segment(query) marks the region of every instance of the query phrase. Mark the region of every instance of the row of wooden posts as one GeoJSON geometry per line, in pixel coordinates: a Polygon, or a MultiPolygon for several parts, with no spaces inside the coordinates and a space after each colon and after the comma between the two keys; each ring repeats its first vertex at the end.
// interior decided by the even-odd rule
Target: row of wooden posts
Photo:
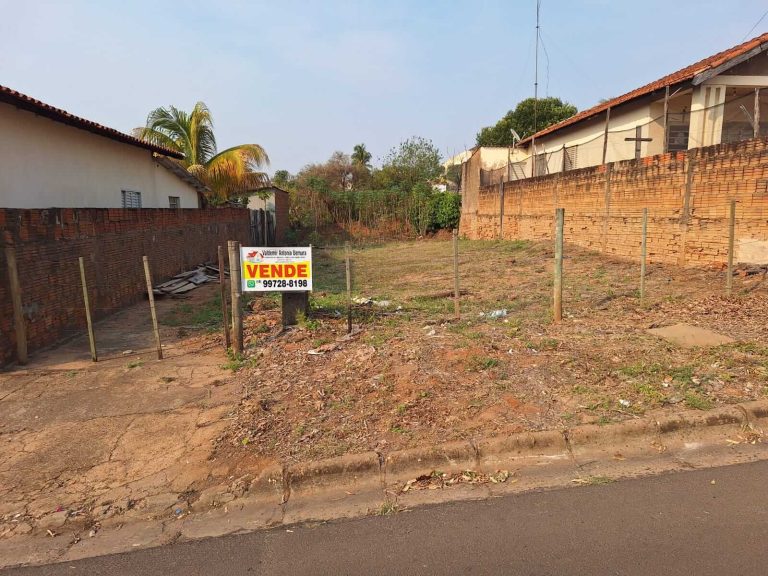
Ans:
{"type": "MultiPolygon", "coordinates": [[[[553,311],[553,317],[556,322],[562,320],[563,259],[564,227],[565,212],[564,208],[557,208],[555,216],[555,257],[554,280],[553,311]]],[[[726,280],[726,292],[727,296],[732,296],[735,235],[736,207],[736,200],[731,200],[729,210],[729,221],[728,250],[726,280]]],[[[640,270],[639,295],[641,304],[645,301],[646,291],[647,243],[648,217],[648,208],[644,208],[642,212],[641,239],[640,270]]]]}
{"type": "MultiPolygon", "coordinates": [[[[228,241],[227,247],[229,260],[231,303],[231,323],[229,317],[226,294],[224,249],[218,245],[218,262],[224,345],[226,349],[232,348],[234,353],[241,354],[243,349],[242,286],[240,280],[240,244],[236,241],[228,241]]],[[[17,360],[19,364],[26,364],[28,360],[26,331],[15,251],[12,246],[5,246],[5,253],[8,269],[17,347],[17,360]]],[[[562,208],[557,208],[555,214],[555,252],[553,310],[553,319],[557,322],[562,320],[564,224],[566,211],[562,208]]],[[[143,255],[143,263],[158,360],[163,358],[163,353],[154,298],[152,277],[148,257],[143,255]]],[[[79,257],[79,266],[91,356],[95,363],[98,359],[83,257],[79,257]]],[[[735,231],[736,200],[731,200],[730,205],[726,291],[727,295],[732,295],[735,231]]],[[[647,254],[648,209],[644,208],[642,214],[639,294],[641,303],[645,301],[646,291],[645,286],[647,254]]],[[[452,235],[454,282],[454,312],[456,319],[460,318],[460,304],[458,230],[454,229],[452,235]]],[[[352,332],[352,271],[350,246],[348,242],[345,246],[345,260],[347,303],[347,331],[352,332]]],[[[283,323],[286,324],[286,293],[283,293],[283,323]]]]}
{"type": "MultiPolygon", "coordinates": [[[[243,349],[243,328],[241,310],[242,287],[239,281],[231,281],[232,322],[229,326],[226,293],[224,254],[222,246],[218,246],[218,258],[221,302],[224,331],[224,342],[227,349],[232,345],[234,352],[241,353],[243,349]]],[[[14,327],[16,339],[17,364],[23,365],[28,362],[28,353],[26,324],[24,319],[21,292],[15,250],[10,246],[5,246],[5,254],[9,275],[9,281],[14,319],[14,327]]],[[[89,294],[83,257],[79,257],[78,261],[91,357],[93,362],[98,362],[98,355],[89,294]]],[[[164,359],[154,296],[152,276],[148,257],[143,255],[143,265],[156,349],[158,359],[164,359]]],[[[239,279],[239,243],[232,241],[228,241],[230,278],[239,279]]]]}
{"type": "MultiPolygon", "coordinates": [[[[563,313],[562,307],[563,285],[563,257],[565,208],[557,208],[555,212],[554,288],[553,299],[553,318],[555,322],[561,321],[563,313]]],[[[726,278],[726,292],[728,296],[732,295],[735,235],[736,207],[736,200],[731,200],[729,210],[728,252],[726,278]]],[[[644,208],[642,213],[640,269],[639,295],[641,304],[645,301],[646,293],[647,245],[648,217],[648,208],[644,208]]],[[[460,318],[459,287],[458,256],[458,232],[454,228],[453,233],[454,294],[456,319],[460,318]]]]}

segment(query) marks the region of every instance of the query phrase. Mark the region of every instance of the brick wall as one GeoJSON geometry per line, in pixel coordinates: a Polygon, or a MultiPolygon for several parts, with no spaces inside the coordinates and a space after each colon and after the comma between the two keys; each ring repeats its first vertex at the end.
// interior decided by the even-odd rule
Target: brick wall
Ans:
{"type": "Polygon", "coordinates": [[[549,239],[553,237],[555,207],[566,208],[565,241],[621,257],[638,258],[640,250],[642,208],[649,209],[648,240],[649,261],[699,266],[726,262],[728,251],[728,219],[730,200],[737,200],[735,246],[736,261],[768,263],[768,138],[739,142],[615,163],[508,183],[497,186],[466,188],[464,206],[477,206],[476,210],[463,208],[460,230],[463,236],[478,239],[549,239]]]}
{"type": "MultiPolygon", "coordinates": [[[[216,261],[217,245],[233,240],[249,243],[249,215],[246,209],[165,210],[80,209],[19,210],[0,208],[0,232],[6,245],[11,244],[16,252],[24,309],[27,320],[28,344],[30,353],[71,335],[82,334],[86,326],[77,257],[84,256],[92,310],[96,318],[103,317],[145,297],[146,287],[141,256],[148,255],[155,283],[206,261],[216,261]]],[[[15,358],[15,335],[5,252],[0,249],[0,366],[15,358]]]]}

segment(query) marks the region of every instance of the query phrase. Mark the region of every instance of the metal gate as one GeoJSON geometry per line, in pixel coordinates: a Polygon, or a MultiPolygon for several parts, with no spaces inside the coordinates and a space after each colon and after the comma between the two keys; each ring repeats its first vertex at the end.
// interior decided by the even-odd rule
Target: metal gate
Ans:
{"type": "Polygon", "coordinates": [[[251,241],[254,246],[276,246],[276,237],[275,218],[273,213],[267,210],[260,209],[250,210],[251,234],[251,241]]]}

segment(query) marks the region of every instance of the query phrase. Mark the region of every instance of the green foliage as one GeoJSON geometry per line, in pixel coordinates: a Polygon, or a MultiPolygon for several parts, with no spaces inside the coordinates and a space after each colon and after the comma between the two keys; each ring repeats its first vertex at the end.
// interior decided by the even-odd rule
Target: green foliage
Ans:
{"type": "Polygon", "coordinates": [[[413,137],[402,142],[397,148],[393,148],[386,156],[381,169],[376,175],[375,182],[379,184],[384,188],[397,188],[402,191],[411,191],[419,184],[426,183],[435,179],[441,175],[442,171],[440,152],[430,140],[420,137],[413,137]]]}
{"type": "Polygon", "coordinates": [[[286,185],[291,193],[291,223],[294,228],[311,228],[315,230],[324,225],[349,226],[355,223],[371,228],[386,228],[394,232],[414,232],[424,235],[427,231],[457,226],[460,212],[460,200],[457,194],[436,193],[431,183],[441,177],[443,171],[440,161],[440,153],[431,141],[417,136],[404,141],[387,155],[381,168],[372,170],[368,164],[371,157],[364,144],[357,144],[351,156],[336,151],[326,163],[306,166],[294,178],[284,171],[275,172],[274,182],[286,185]]]}
{"type": "Polygon", "coordinates": [[[511,131],[514,129],[522,139],[530,136],[536,132],[572,116],[578,112],[576,107],[555,97],[538,99],[536,106],[536,120],[534,124],[534,98],[529,98],[521,101],[514,110],[511,110],[493,126],[485,127],[481,129],[476,138],[476,145],[481,146],[513,146],[513,136],[511,131]]]}
{"type": "Polygon", "coordinates": [[[447,192],[443,193],[438,192],[432,196],[430,204],[430,228],[435,230],[440,229],[450,229],[457,228],[459,223],[461,208],[461,197],[459,194],[447,192]]]}
{"type": "Polygon", "coordinates": [[[365,144],[361,143],[354,146],[352,156],[351,154],[351,159],[353,163],[359,166],[370,168],[370,162],[372,157],[371,153],[367,151],[365,144]]]}
{"type": "Polygon", "coordinates": [[[248,358],[242,354],[234,352],[230,347],[227,352],[228,361],[222,365],[222,369],[227,369],[236,372],[247,366],[251,366],[255,364],[255,360],[248,358]]]}
{"type": "Polygon", "coordinates": [[[221,312],[221,301],[220,294],[217,292],[208,300],[200,304],[195,305],[185,302],[178,303],[169,311],[161,317],[161,323],[169,326],[180,327],[186,327],[204,329],[211,331],[218,329],[221,325],[222,321],[221,312]]]}
{"type": "Polygon", "coordinates": [[[295,184],[295,177],[286,170],[276,170],[271,181],[273,185],[282,189],[289,191],[294,188],[295,184]]]}
{"type": "Polygon", "coordinates": [[[264,185],[269,181],[266,174],[258,170],[269,163],[269,159],[264,149],[259,144],[242,144],[219,152],[213,129],[213,117],[204,102],[197,102],[190,113],[172,106],[156,108],[149,113],[145,126],[133,129],[133,135],[148,142],[182,153],[185,157],[178,162],[189,172],[202,181],[210,189],[209,200],[214,205],[264,185]]]}

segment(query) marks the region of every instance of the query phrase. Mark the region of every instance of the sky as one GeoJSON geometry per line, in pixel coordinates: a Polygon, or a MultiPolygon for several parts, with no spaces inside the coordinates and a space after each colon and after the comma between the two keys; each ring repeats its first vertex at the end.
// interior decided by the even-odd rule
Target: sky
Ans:
{"type": "MultiPolygon", "coordinates": [[[[204,101],[213,113],[219,150],[242,143],[259,143],[271,158],[269,172],[283,168],[295,173],[305,164],[326,161],[336,149],[350,154],[355,144],[364,143],[378,164],[390,149],[412,135],[431,139],[445,158],[473,145],[479,128],[494,123],[522,99],[534,95],[535,0],[440,1],[436,0],[272,1],[75,0],[67,2],[0,0],[0,84],[94,121],[126,132],[143,124],[150,109],[170,104],[190,110],[196,101],[204,101]]],[[[614,97],[768,30],[768,16],[750,33],[768,7],[766,0],[676,0],[541,0],[539,96],[558,96],[584,110],[604,98],[614,97]]]]}

